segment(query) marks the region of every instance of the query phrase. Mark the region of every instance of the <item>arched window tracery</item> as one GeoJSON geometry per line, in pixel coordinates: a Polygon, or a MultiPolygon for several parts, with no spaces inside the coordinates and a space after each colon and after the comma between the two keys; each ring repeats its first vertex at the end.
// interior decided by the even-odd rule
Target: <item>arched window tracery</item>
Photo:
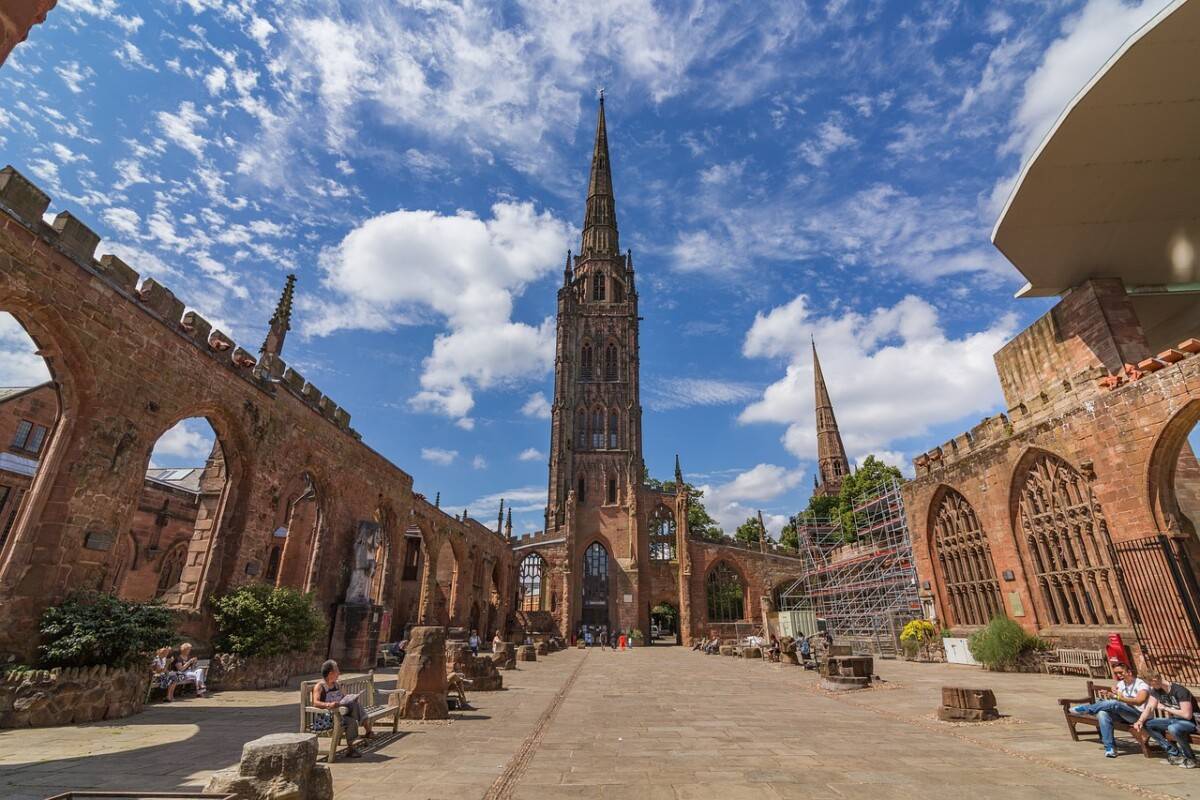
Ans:
{"type": "Polygon", "coordinates": [[[744,619],[744,610],[745,588],[740,575],[726,561],[721,561],[710,571],[706,581],[708,616],[709,622],[734,622],[744,619]]]}
{"type": "Polygon", "coordinates": [[[676,524],[674,514],[664,506],[659,505],[652,514],[649,523],[650,560],[662,562],[676,560],[676,524]]]}
{"type": "Polygon", "coordinates": [[[586,449],[588,445],[587,414],[584,409],[579,409],[576,416],[576,435],[577,447],[580,449],[586,449]]]}
{"type": "Polygon", "coordinates": [[[593,275],[593,288],[592,297],[593,301],[601,302],[605,300],[605,293],[606,285],[605,276],[601,273],[597,273],[593,275]]]}
{"type": "Polygon", "coordinates": [[[610,382],[618,381],[619,377],[618,358],[618,349],[615,344],[609,343],[605,350],[604,380],[610,382]]]}
{"type": "Polygon", "coordinates": [[[525,611],[539,611],[546,610],[544,590],[546,585],[545,577],[546,569],[546,561],[539,553],[531,553],[522,560],[519,573],[521,593],[521,608],[525,611]]]}
{"type": "Polygon", "coordinates": [[[618,416],[615,412],[611,412],[608,418],[608,449],[617,449],[619,446],[619,423],[618,416]]]}
{"type": "Polygon", "coordinates": [[[1018,533],[1023,543],[1051,624],[1102,626],[1126,624],[1115,573],[1109,554],[1107,527],[1100,505],[1095,501],[1084,477],[1064,460],[1051,454],[1041,454],[1030,464],[1018,496],[1018,533]]]}
{"type": "Polygon", "coordinates": [[[593,348],[590,342],[585,342],[582,346],[581,350],[580,365],[580,379],[586,381],[592,380],[594,369],[594,359],[593,348]]]}
{"type": "Polygon", "coordinates": [[[159,578],[156,590],[156,597],[161,596],[174,586],[179,583],[182,573],[187,553],[186,543],[179,543],[163,557],[159,570],[159,578]]]}
{"type": "Polygon", "coordinates": [[[1000,590],[988,540],[982,529],[974,509],[959,492],[949,488],[943,495],[933,516],[934,551],[943,576],[952,625],[985,625],[994,617],[1004,613],[1000,590]]]}
{"type": "Polygon", "coordinates": [[[600,449],[604,448],[605,442],[604,419],[604,412],[598,409],[593,411],[591,427],[592,449],[600,449]]]}

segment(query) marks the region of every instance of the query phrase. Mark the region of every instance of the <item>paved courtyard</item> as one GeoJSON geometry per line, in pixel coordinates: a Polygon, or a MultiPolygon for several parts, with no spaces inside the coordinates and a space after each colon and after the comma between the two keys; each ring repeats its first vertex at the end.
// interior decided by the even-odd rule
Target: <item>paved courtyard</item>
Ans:
{"type": "MultiPolygon", "coordinates": [[[[985,673],[970,667],[878,662],[887,687],[836,698],[817,691],[815,676],[797,668],[702,655],[663,646],[626,652],[570,650],[505,673],[506,691],[471,695],[476,709],[439,723],[404,722],[399,736],[386,735],[362,760],[339,761],[333,766],[337,798],[351,800],[378,798],[855,798],[1038,798],[1200,797],[1200,772],[1169,767],[1160,759],[1145,759],[1129,745],[1116,760],[1105,759],[1094,741],[1070,742],[1055,697],[1078,695],[1084,679],[985,673]],[[948,725],[932,718],[942,684],[992,687],[1005,718],[982,726],[948,725]]],[[[68,728],[0,732],[0,798],[32,800],[72,788],[198,790],[211,772],[236,761],[243,741],[266,733],[296,729],[298,691],[288,690],[228,693],[153,707],[129,720],[68,728]]]]}

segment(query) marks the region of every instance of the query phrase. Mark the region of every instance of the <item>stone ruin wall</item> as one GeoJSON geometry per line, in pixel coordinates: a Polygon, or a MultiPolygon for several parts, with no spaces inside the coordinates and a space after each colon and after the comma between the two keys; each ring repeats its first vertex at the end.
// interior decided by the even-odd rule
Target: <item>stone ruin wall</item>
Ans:
{"type": "MultiPolygon", "coordinates": [[[[116,567],[116,541],[131,527],[151,450],[158,438],[182,418],[207,417],[221,443],[228,480],[211,528],[193,537],[177,599],[179,607],[203,611],[209,597],[261,575],[284,488],[305,472],[311,475],[321,501],[326,533],[315,589],[319,604],[326,609],[344,597],[348,559],[357,521],[381,518],[389,543],[384,605],[395,593],[395,576],[401,575],[407,519],[417,511],[424,540],[423,594],[442,540],[458,541],[460,571],[474,569],[463,561],[473,553],[511,573],[511,552],[503,536],[443,514],[412,493],[412,477],[361,442],[346,410],[278,357],[256,358],[179,301],[170,290],[111,255],[94,258],[100,237],[65,210],[50,225],[42,220],[50,198],[9,166],[0,173],[0,309],[13,314],[35,341],[57,384],[63,412],[16,524],[0,555],[0,650],[30,658],[36,623],[42,609],[75,588],[102,588],[116,567]]],[[[456,597],[456,605],[468,608],[472,600],[456,597]]],[[[467,594],[473,586],[460,582],[459,591],[467,594]]]]}

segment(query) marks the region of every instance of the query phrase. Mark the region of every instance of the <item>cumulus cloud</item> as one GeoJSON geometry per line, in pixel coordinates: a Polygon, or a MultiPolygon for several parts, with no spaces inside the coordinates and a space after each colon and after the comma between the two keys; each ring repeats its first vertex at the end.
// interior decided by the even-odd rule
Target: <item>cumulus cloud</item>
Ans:
{"type": "Polygon", "coordinates": [[[194,103],[184,100],[176,113],[161,111],[156,114],[161,132],[169,140],[199,159],[203,157],[206,140],[195,130],[205,122],[204,117],[196,111],[194,103]]]}
{"type": "MultiPolygon", "coordinates": [[[[757,507],[746,503],[761,503],[773,500],[800,485],[804,475],[803,469],[790,469],[775,464],[760,463],[754,467],[738,474],[730,481],[723,484],[698,486],[704,493],[703,503],[709,512],[726,533],[730,534],[749,517],[757,513],[757,507]]],[[[769,534],[776,535],[787,519],[787,514],[764,514],[764,520],[769,534]]]]}
{"type": "Polygon", "coordinates": [[[158,467],[175,466],[202,466],[212,450],[215,434],[209,423],[204,419],[193,418],[183,420],[164,433],[155,444],[151,457],[151,464],[158,467]]]}
{"type": "Polygon", "coordinates": [[[94,75],[94,71],[89,67],[82,65],[77,61],[67,61],[55,67],[55,71],[63,81],[71,92],[77,94],[82,93],[86,81],[94,75]]]}
{"type": "Polygon", "coordinates": [[[311,322],[309,332],[321,335],[348,328],[386,329],[421,321],[443,320],[448,329],[435,338],[430,356],[424,358],[419,391],[410,399],[413,407],[466,421],[475,403],[475,390],[516,384],[543,376],[553,363],[554,323],[550,317],[533,324],[512,320],[514,298],[530,284],[558,267],[573,230],[548,212],[538,212],[531,203],[501,202],[493,205],[490,218],[482,219],[464,210],[448,216],[432,211],[396,211],[369,219],[320,256],[326,285],[342,296],[341,305],[328,305],[311,322]]]}
{"type": "Polygon", "coordinates": [[[518,455],[518,459],[522,461],[541,461],[546,458],[545,454],[533,447],[529,447],[524,450],[518,455]]]}
{"type": "Polygon", "coordinates": [[[50,380],[50,374],[44,360],[36,354],[37,348],[24,329],[11,314],[0,312],[0,387],[30,387],[50,380]]]}
{"type": "Polygon", "coordinates": [[[552,409],[550,404],[545,396],[542,392],[537,392],[529,396],[529,397],[522,407],[521,411],[524,416],[540,419],[550,419],[552,415],[552,409]]]}
{"type": "Polygon", "coordinates": [[[481,455],[475,455],[472,461],[472,468],[476,470],[482,470],[487,468],[488,464],[486,459],[481,455]]]}
{"type": "Polygon", "coordinates": [[[840,115],[834,114],[821,123],[813,137],[800,145],[798,152],[803,160],[807,162],[810,166],[818,168],[824,166],[829,157],[838,151],[852,147],[857,144],[857,140],[846,129],[840,115]]]}
{"type": "Polygon", "coordinates": [[[458,455],[458,451],[440,448],[422,448],[420,454],[422,459],[442,466],[447,466],[454,462],[458,455]]]}
{"type": "Polygon", "coordinates": [[[104,210],[101,214],[102,219],[115,231],[128,237],[135,238],[139,235],[140,223],[140,217],[134,210],[127,208],[114,206],[104,210]]]}
{"type": "Polygon", "coordinates": [[[546,487],[524,486],[491,493],[472,500],[468,505],[471,516],[488,524],[497,519],[500,502],[504,501],[506,511],[511,509],[514,515],[537,513],[540,527],[546,502],[546,487]]]}
{"type": "Polygon", "coordinates": [[[766,388],[760,399],[744,408],[738,419],[744,423],[771,423],[787,425],[782,441],[789,452],[801,459],[814,459],[816,447],[810,334],[816,336],[822,367],[850,458],[857,458],[905,438],[924,435],[935,425],[978,417],[993,411],[1001,400],[992,355],[1017,331],[1014,315],[1003,316],[986,329],[957,338],[947,336],[941,326],[937,310],[925,300],[909,295],[891,307],[879,307],[869,313],[847,312],[822,316],[811,309],[804,294],[786,304],[757,315],[743,342],[743,354],[749,358],[775,358],[787,364],[784,376],[766,388]]]}

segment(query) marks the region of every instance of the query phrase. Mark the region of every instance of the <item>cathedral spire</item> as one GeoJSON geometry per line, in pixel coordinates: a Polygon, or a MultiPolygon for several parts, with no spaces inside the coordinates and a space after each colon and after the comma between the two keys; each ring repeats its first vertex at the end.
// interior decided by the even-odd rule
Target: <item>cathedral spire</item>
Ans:
{"type": "Polygon", "coordinates": [[[839,493],[843,480],[850,472],[848,461],[818,357],[814,339],[812,344],[815,392],[815,406],[818,454],[818,470],[820,474],[820,486],[814,493],[822,495],[835,495],[839,493]]]}
{"type": "Polygon", "coordinates": [[[274,313],[270,320],[268,333],[260,350],[260,354],[269,354],[280,357],[286,335],[290,328],[290,322],[296,278],[295,274],[289,274],[274,313]]]}
{"type": "Polygon", "coordinates": [[[606,128],[604,98],[601,92],[598,114],[582,238],[581,256],[586,257],[590,256],[615,257],[619,256],[619,246],[614,196],[606,128]]]}

